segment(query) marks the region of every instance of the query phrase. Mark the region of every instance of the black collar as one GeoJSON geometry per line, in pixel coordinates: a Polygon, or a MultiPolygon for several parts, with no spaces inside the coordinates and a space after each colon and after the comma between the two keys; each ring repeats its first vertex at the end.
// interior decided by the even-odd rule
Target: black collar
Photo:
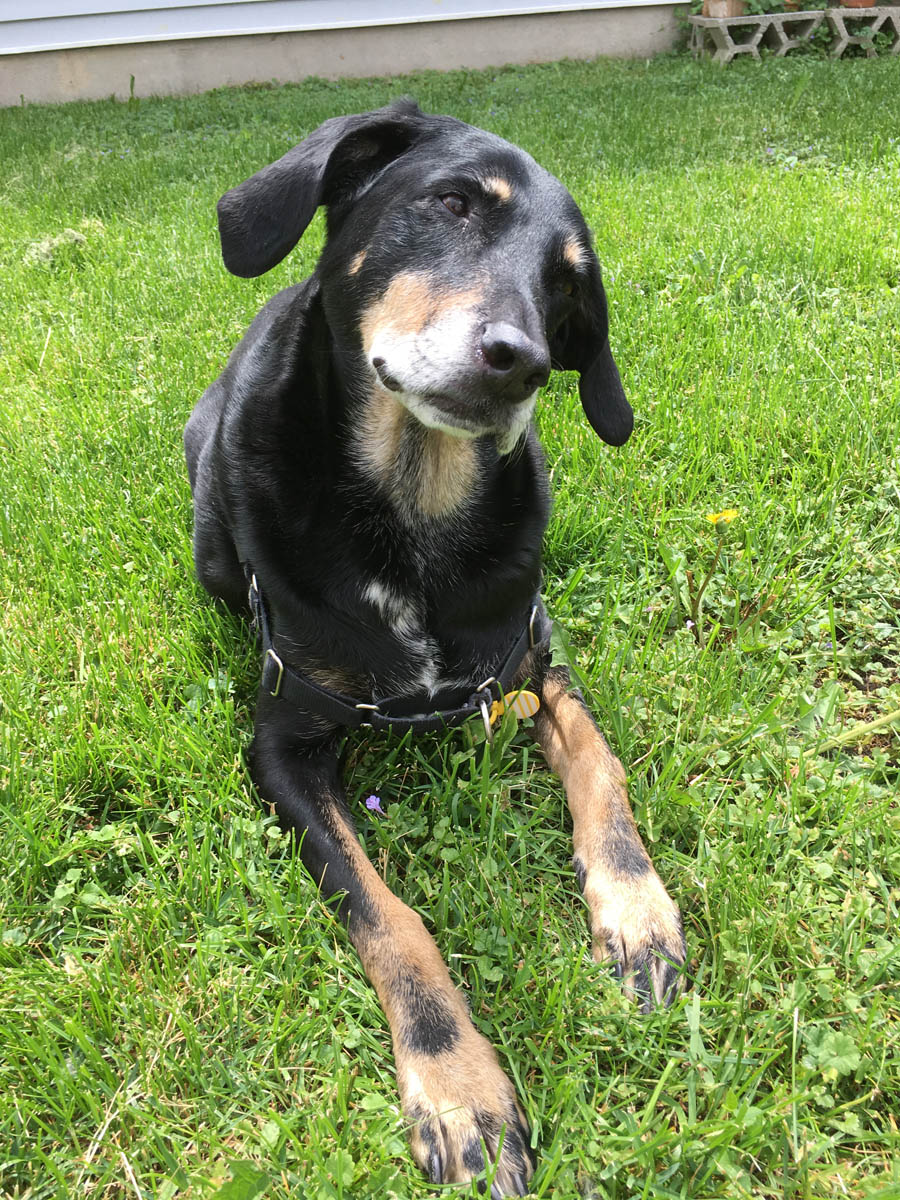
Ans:
{"type": "Polygon", "coordinates": [[[263,653],[262,687],[273,696],[286,700],[298,708],[323,717],[337,725],[353,728],[368,727],[379,730],[434,732],[457,726],[478,712],[482,714],[487,734],[491,733],[489,714],[491,702],[502,699],[509,690],[528,651],[549,642],[550,625],[538,595],[532,604],[523,630],[496,674],[470,692],[467,688],[444,689],[433,695],[425,693],[385,698],[376,704],[358,701],[317,684],[284,662],[275,651],[268,614],[257,577],[249,564],[245,564],[245,573],[249,582],[249,604],[263,653]]]}

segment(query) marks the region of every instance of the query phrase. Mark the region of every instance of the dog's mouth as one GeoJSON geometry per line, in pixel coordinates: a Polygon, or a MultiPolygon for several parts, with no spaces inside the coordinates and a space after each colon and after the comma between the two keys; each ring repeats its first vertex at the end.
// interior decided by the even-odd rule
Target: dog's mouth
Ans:
{"type": "Polygon", "coordinates": [[[425,376],[416,384],[404,377],[411,373],[404,367],[398,372],[389,362],[389,356],[369,350],[369,362],[378,385],[394,396],[397,402],[425,427],[438,430],[458,438],[495,437],[499,454],[506,455],[517,445],[530,424],[538,389],[518,401],[503,398],[502,393],[490,392],[491,379],[482,372],[451,370],[448,374],[461,376],[455,382],[451,379],[446,387],[439,386],[440,371],[412,371],[413,375],[425,376]]]}
{"type": "Polygon", "coordinates": [[[431,389],[411,389],[391,373],[384,358],[376,356],[371,361],[379,383],[395,395],[398,402],[423,424],[431,428],[438,428],[461,437],[475,437],[497,432],[493,421],[485,422],[475,406],[464,398],[448,392],[431,389]]]}
{"type": "Polygon", "coordinates": [[[403,390],[401,384],[394,376],[389,373],[384,359],[380,357],[376,357],[372,359],[372,365],[382,385],[389,390],[395,392],[399,392],[403,390]]]}
{"type": "Polygon", "coordinates": [[[372,360],[379,383],[418,421],[427,428],[439,430],[452,436],[467,439],[490,436],[496,438],[498,451],[502,456],[510,453],[518,443],[530,423],[538,391],[519,403],[499,410],[493,407],[486,414],[478,411],[480,406],[465,399],[447,392],[426,391],[410,392],[387,370],[384,360],[372,360]]]}

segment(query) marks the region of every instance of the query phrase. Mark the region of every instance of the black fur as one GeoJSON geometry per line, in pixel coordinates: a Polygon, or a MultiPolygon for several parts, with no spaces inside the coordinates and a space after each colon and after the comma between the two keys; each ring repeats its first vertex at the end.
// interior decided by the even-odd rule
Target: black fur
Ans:
{"type": "Polygon", "coordinates": [[[438,1055],[453,1049],[459,1041],[459,1029],[454,1015],[440,994],[415,976],[407,975],[399,982],[399,990],[403,992],[408,1021],[402,1035],[407,1048],[416,1053],[428,1055],[438,1055]]]}
{"type": "MultiPolygon", "coordinates": [[[[446,286],[466,286],[481,266],[492,277],[494,294],[484,298],[492,313],[539,323],[560,366],[582,370],[581,398],[593,426],[616,445],[630,434],[631,416],[608,346],[606,299],[584,221],[564,188],[511,144],[450,118],[426,116],[406,102],[372,114],[329,120],[302,144],[223,197],[219,206],[223,255],[230,270],[249,275],[266,271],[291,249],[320,201],[328,203],[328,242],[314,276],[276,295],[256,318],[222,374],[204,394],[187,425],[185,443],[195,506],[195,560],[201,583],[237,610],[247,605],[243,564],[253,563],[271,610],[276,644],[293,665],[338,671],[376,698],[403,688],[418,665],[359,593],[359,580],[386,578],[401,596],[426,584],[427,631],[439,645],[444,676],[473,679],[499,660],[512,642],[540,580],[541,540],[549,509],[543,456],[530,427],[516,453],[500,456],[491,437],[476,439],[481,485],[467,505],[465,522],[441,522],[437,530],[410,529],[384,491],[361,476],[346,434],[355,424],[366,367],[361,361],[359,314],[402,271],[430,269],[446,286]],[[522,198],[513,205],[489,204],[464,233],[432,193],[469,190],[487,173],[508,178],[522,198]],[[569,235],[577,235],[586,255],[571,298],[556,286],[567,276],[560,246],[569,235]],[[364,247],[368,257],[357,275],[348,278],[348,262],[364,247]]],[[[294,735],[320,740],[319,721],[291,720],[294,735]]]]}
{"type": "Polygon", "coordinates": [[[648,873],[650,869],[650,862],[632,822],[619,812],[610,821],[603,847],[603,856],[610,868],[622,876],[639,877],[648,873]]]}
{"type": "MultiPolygon", "coordinates": [[[[327,243],[313,276],[277,294],[259,313],[222,373],[198,402],[184,434],[195,516],[194,553],[199,580],[234,610],[247,612],[245,567],[251,563],[264,593],[276,651],[292,667],[362,702],[451,682],[474,687],[497,669],[521,632],[541,577],[541,542],[549,510],[544,458],[526,414],[528,398],[555,366],[578,371],[584,412],[599,435],[617,446],[630,436],[632,418],[608,344],[606,302],[599,268],[582,215],[563,186],[516,146],[448,117],[424,115],[409,101],[371,113],[332,119],[280,159],[222,197],[218,210],[224,262],[236,275],[256,276],[278,263],[296,243],[319,205],[327,205],[327,243]],[[438,443],[468,457],[461,467],[430,476],[425,468],[435,435],[404,409],[402,432],[383,471],[367,423],[391,415],[395,397],[411,395],[391,362],[366,349],[367,322],[394,347],[404,328],[444,319],[470,322],[455,341],[436,338],[435,361],[446,373],[417,394],[437,423],[469,436],[438,443]],[[421,285],[426,298],[395,319],[378,309],[394,280],[421,285]],[[447,497],[428,491],[440,476],[447,497]],[[457,495],[461,470],[469,481],[457,495]]],[[[315,713],[301,712],[260,690],[251,769],[261,798],[302,835],[302,858],[326,895],[335,895],[356,944],[384,943],[386,914],[362,883],[346,830],[353,830],[338,778],[334,726],[315,713]]],[[[460,1035],[452,1011],[415,978],[395,995],[405,1014],[401,1042],[424,1056],[451,1053],[460,1035]]],[[[525,1191],[528,1133],[511,1105],[506,1135],[510,1192],[525,1191]]],[[[435,1181],[444,1178],[445,1154],[429,1127],[427,1167],[435,1181]]],[[[424,372],[416,352],[396,351],[404,371],[424,372]]],[[[466,1148],[467,1167],[482,1169],[478,1142],[466,1148]]]]}

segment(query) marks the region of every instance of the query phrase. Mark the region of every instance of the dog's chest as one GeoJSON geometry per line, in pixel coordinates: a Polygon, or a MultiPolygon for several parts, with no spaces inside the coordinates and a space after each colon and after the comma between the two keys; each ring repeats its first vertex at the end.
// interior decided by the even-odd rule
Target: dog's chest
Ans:
{"type": "Polygon", "coordinates": [[[374,692],[383,695],[430,692],[476,684],[492,673],[498,657],[520,631],[540,578],[540,542],[547,509],[537,463],[527,458],[490,490],[485,487],[450,516],[409,520],[409,510],[355,480],[342,493],[348,504],[343,514],[341,543],[352,557],[343,579],[351,580],[356,614],[379,642],[369,663],[379,662],[371,681],[374,692]]]}
{"type": "Polygon", "coordinates": [[[373,609],[380,623],[396,641],[400,650],[396,664],[396,685],[406,689],[433,693],[450,682],[442,677],[445,664],[439,641],[433,632],[429,631],[427,605],[423,596],[400,590],[394,585],[377,578],[373,578],[361,585],[362,600],[373,609]]]}

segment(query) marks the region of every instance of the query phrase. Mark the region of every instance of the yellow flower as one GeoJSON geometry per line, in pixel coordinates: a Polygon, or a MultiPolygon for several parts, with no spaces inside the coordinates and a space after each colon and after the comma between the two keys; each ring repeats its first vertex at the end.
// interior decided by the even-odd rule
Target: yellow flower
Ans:
{"type": "Polygon", "coordinates": [[[717,526],[719,523],[730,524],[738,515],[738,509],[727,509],[720,512],[705,515],[707,520],[717,526]]]}

